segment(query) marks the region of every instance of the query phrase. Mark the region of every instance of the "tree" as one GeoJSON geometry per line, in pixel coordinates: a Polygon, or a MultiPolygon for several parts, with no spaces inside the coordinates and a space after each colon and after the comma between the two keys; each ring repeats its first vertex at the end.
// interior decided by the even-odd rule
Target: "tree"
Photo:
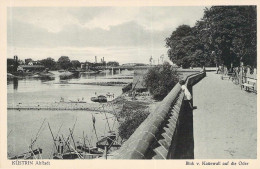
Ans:
{"type": "Polygon", "coordinates": [[[186,68],[193,66],[203,66],[205,63],[205,59],[203,54],[204,46],[200,44],[199,40],[196,36],[196,32],[194,32],[194,29],[187,25],[181,25],[175,30],[169,38],[166,38],[166,47],[167,47],[171,48],[168,50],[168,55],[171,61],[179,66],[183,66],[181,67],[186,68]]]}
{"type": "Polygon", "coordinates": [[[16,64],[14,59],[7,58],[7,72],[11,72],[11,73],[16,71],[15,68],[15,64],[16,64]]]}
{"type": "Polygon", "coordinates": [[[172,89],[178,81],[178,75],[175,69],[174,71],[172,67],[168,62],[163,62],[165,63],[161,66],[157,66],[149,69],[147,74],[146,74],[144,78],[146,86],[153,97],[154,99],[158,100],[162,100],[172,89]]]}
{"type": "Polygon", "coordinates": [[[107,66],[113,66],[111,67],[115,66],[113,67],[118,66],[119,66],[119,63],[115,61],[109,61],[108,63],[107,61],[107,66]]]}
{"type": "Polygon", "coordinates": [[[73,68],[78,69],[76,68],[81,67],[81,63],[77,60],[72,60],[71,63],[73,68]]]}
{"type": "Polygon", "coordinates": [[[49,57],[45,59],[43,59],[39,62],[44,66],[46,67],[44,68],[48,68],[50,70],[56,70],[57,68],[57,64],[53,58],[49,57]]]}
{"type": "Polygon", "coordinates": [[[58,60],[58,62],[57,63],[59,68],[61,69],[65,69],[65,70],[71,67],[71,63],[69,57],[67,56],[61,56],[58,60]]]}
{"type": "Polygon", "coordinates": [[[256,42],[256,6],[213,6],[213,7],[205,9],[203,18],[197,22],[195,26],[191,27],[187,25],[181,25],[175,30],[169,38],[166,38],[166,47],[170,48],[168,51],[168,55],[171,61],[180,66],[186,67],[193,66],[211,66],[223,64],[229,68],[233,63],[233,66],[239,66],[241,60],[246,65],[256,67],[257,63],[256,42]]]}
{"type": "Polygon", "coordinates": [[[24,65],[25,63],[23,60],[19,59],[18,60],[18,64],[20,65],[24,65]]]}
{"type": "Polygon", "coordinates": [[[215,52],[217,58],[219,58],[222,63],[228,67],[230,67],[231,63],[235,66],[239,65],[242,60],[246,65],[250,65],[256,67],[257,60],[256,56],[256,6],[214,6],[209,9],[205,9],[203,18],[201,22],[196,24],[197,30],[206,30],[198,32],[201,39],[209,49],[207,56],[213,51],[215,52]]]}

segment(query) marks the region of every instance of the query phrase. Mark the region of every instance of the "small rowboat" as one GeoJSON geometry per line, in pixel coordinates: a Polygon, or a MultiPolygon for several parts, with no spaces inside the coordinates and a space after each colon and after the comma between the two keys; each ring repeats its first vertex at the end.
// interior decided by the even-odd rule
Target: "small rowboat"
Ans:
{"type": "Polygon", "coordinates": [[[107,97],[103,95],[100,95],[96,97],[91,97],[91,101],[96,102],[103,103],[107,102],[107,97]]]}
{"type": "Polygon", "coordinates": [[[10,157],[8,158],[11,159],[33,159],[34,156],[40,154],[42,154],[42,149],[40,148],[33,150],[22,154],[10,157]]]}
{"type": "Polygon", "coordinates": [[[77,149],[78,149],[85,152],[92,154],[103,154],[103,152],[97,150],[99,149],[96,147],[88,147],[83,145],[79,145],[78,147],[77,145],[77,149]]]}

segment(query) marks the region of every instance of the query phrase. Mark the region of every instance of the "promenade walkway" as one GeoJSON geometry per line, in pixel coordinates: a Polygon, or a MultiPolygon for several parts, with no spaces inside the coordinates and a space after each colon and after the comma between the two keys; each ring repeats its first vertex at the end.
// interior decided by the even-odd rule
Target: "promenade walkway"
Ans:
{"type": "Polygon", "coordinates": [[[231,80],[221,80],[219,75],[214,72],[209,72],[205,78],[193,87],[194,105],[198,108],[193,111],[194,129],[194,153],[195,159],[255,159],[257,156],[257,96],[255,93],[250,93],[240,89],[240,86],[233,84],[231,80]]]}

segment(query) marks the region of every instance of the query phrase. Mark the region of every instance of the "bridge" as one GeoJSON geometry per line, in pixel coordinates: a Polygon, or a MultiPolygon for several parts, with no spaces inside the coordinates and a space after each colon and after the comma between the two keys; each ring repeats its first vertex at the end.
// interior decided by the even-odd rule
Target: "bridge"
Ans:
{"type": "Polygon", "coordinates": [[[137,67],[140,67],[138,66],[131,66],[133,65],[126,66],[123,65],[119,66],[97,66],[93,67],[93,69],[98,70],[109,70],[115,72],[115,71],[128,70],[133,70],[137,67]]]}
{"type": "Polygon", "coordinates": [[[256,95],[252,93],[246,93],[230,81],[221,80],[219,75],[214,72],[209,72],[206,77],[206,71],[194,73],[185,77],[187,88],[191,91],[195,105],[199,108],[192,111],[183,99],[184,95],[181,91],[181,87],[178,83],[165,98],[136,130],[120,149],[112,153],[108,158],[115,159],[192,159],[196,158],[211,159],[217,158],[221,159],[226,158],[256,158],[256,152],[257,148],[256,139],[256,111],[256,95]],[[248,104],[249,106],[239,107],[240,103],[248,104]],[[243,111],[235,111],[240,109],[243,111]],[[238,98],[233,99],[234,96],[238,98]]]}
{"type": "MultiPolygon", "coordinates": [[[[148,70],[150,68],[158,66],[159,65],[147,65],[143,66],[127,65],[123,65],[119,66],[97,66],[92,69],[97,70],[108,70],[114,73],[117,71],[120,73],[123,70],[148,70]]],[[[176,71],[182,74],[184,73],[185,74],[189,74],[200,71],[202,69],[200,68],[188,69],[184,69],[179,67],[175,67],[176,71]]],[[[215,71],[216,69],[217,68],[210,69],[206,71],[215,71]]],[[[160,64],[159,66],[161,66],[160,64]]]]}

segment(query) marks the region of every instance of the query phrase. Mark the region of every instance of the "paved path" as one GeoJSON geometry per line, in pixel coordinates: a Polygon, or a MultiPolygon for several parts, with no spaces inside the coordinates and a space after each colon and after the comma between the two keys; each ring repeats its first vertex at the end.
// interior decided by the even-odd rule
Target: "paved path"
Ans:
{"type": "Polygon", "coordinates": [[[254,93],[250,93],[240,89],[240,86],[233,84],[231,80],[221,80],[219,75],[212,72],[208,73],[206,77],[196,85],[193,87],[194,105],[198,107],[198,109],[193,111],[194,125],[194,148],[195,159],[255,159],[257,152],[257,95],[254,93]]]}

